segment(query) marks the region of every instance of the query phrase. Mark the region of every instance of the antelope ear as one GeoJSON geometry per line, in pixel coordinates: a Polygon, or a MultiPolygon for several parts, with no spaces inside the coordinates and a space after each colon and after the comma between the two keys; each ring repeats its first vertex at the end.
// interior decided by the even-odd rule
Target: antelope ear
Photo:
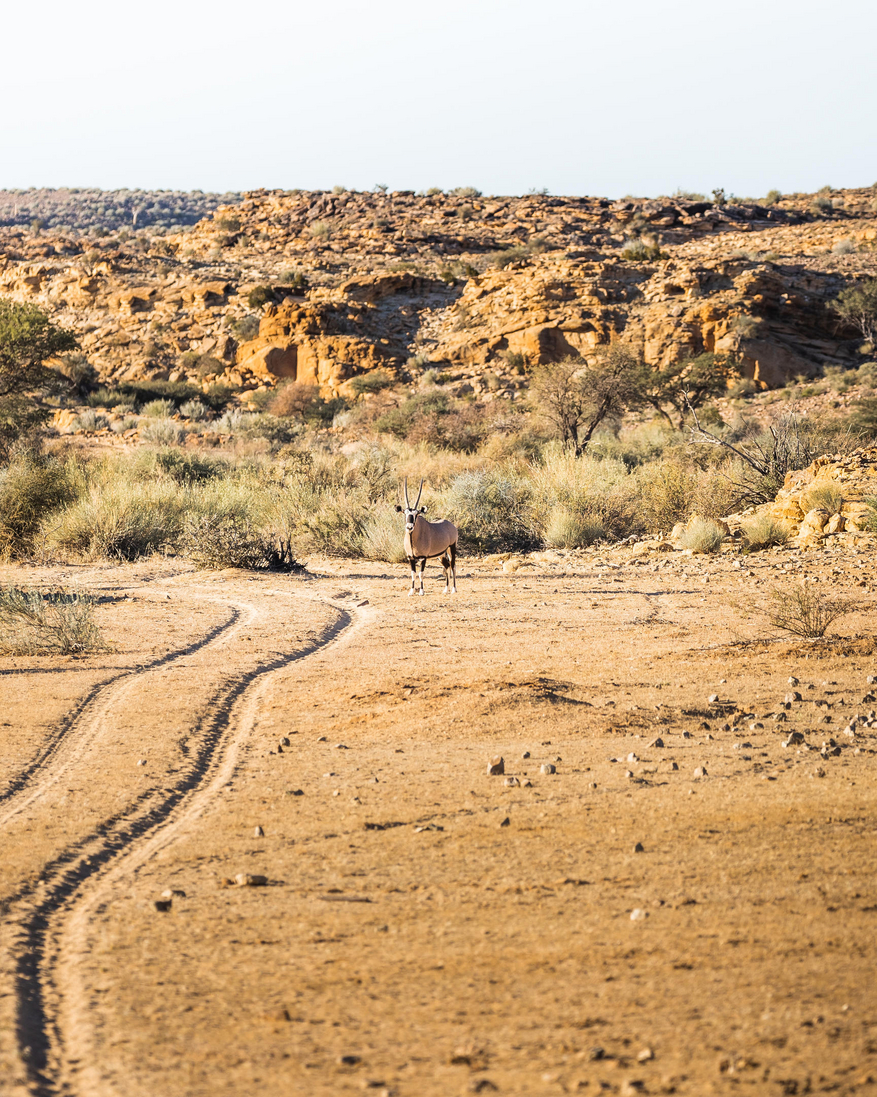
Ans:
{"type": "Polygon", "coordinates": [[[425,505],[420,508],[421,513],[425,513],[427,508],[426,507],[425,505]]]}
{"type": "Polygon", "coordinates": [[[396,505],[395,508],[396,512],[402,512],[402,508],[403,509],[401,505],[396,505]]]}

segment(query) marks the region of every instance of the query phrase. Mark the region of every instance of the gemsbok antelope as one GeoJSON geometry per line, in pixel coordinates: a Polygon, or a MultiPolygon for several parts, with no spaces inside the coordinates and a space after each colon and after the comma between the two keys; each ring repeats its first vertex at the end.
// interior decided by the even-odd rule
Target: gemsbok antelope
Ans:
{"type": "Polygon", "coordinates": [[[424,483],[422,479],[415,506],[410,505],[406,477],[404,483],[405,506],[397,505],[395,511],[405,514],[405,530],[404,547],[411,571],[411,585],[408,596],[415,594],[416,567],[420,560],[420,582],[419,595],[424,596],[423,573],[428,559],[440,556],[445,576],[444,592],[456,594],[456,554],[458,535],[457,527],[449,521],[428,521],[423,516],[427,507],[419,507],[424,483]]]}

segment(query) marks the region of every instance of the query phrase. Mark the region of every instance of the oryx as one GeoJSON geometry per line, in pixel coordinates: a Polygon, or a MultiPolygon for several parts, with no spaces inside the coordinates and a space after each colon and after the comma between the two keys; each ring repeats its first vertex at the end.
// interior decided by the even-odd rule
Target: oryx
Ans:
{"type": "Polygon", "coordinates": [[[410,505],[406,477],[404,483],[405,506],[397,505],[396,510],[405,514],[405,530],[404,547],[411,571],[411,585],[409,596],[415,594],[416,564],[420,560],[420,595],[424,595],[423,574],[427,559],[440,556],[445,576],[445,592],[456,593],[456,552],[458,536],[457,526],[448,521],[428,521],[423,517],[426,507],[419,507],[424,482],[422,479],[414,507],[410,505]]]}

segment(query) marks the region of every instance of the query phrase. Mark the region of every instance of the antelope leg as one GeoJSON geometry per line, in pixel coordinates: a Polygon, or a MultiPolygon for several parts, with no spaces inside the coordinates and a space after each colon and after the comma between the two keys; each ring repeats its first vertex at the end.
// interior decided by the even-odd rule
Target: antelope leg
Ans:
{"type": "Polygon", "coordinates": [[[411,583],[408,595],[411,596],[415,594],[416,570],[416,559],[412,557],[409,557],[409,562],[411,583]]]}
{"type": "Polygon", "coordinates": [[[420,574],[420,582],[419,595],[424,596],[423,575],[427,560],[424,556],[421,561],[420,574]]]}
{"type": "Polygon", "coordinates": [[[450,562],[450,570],[452,578],[452,586],[451,593],[457,594],[456,581],[456,558],[457,548],[456,543],[449,546],[450,562]]]}

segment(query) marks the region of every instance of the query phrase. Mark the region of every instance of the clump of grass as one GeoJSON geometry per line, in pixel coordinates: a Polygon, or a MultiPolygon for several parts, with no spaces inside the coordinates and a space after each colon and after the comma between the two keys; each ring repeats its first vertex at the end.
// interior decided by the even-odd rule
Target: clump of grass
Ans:
{"type": "Polygon", "coordinates": [[[391,505],[386,504],[374,508],[364,524],[361,541],[363,556],[367,559],[392,563],[403,563],[406,559],[404,548],[404,523],[391,505]]]}
{"type": "Polygon", "coordinates": [[[842,493],[835,484],[827,482],[815,484],[805,492],[801,498],[801,507],[805,514],[811,510],[818,508],[827,510],[832,515],[840,513],[844,500],[842,493]]]}
{"type": "Polygon", "coordinates": [[[176,406],[172,399],[159,399],[151,400],[144,404],[141,410],[142,414],[148,417],[157,419],[168,418],[174,414],[176,406]]]}
{"type": "Polygon", "coordinates": [[[140,420],[135,416],[126,415],[123,418],[116,420],[110,424],[110,428],[114,433],[121,434],[136,427],[140,420]]]}
{"type": "Polygon", "coordinates": [[[77,592],[41,592],[37,590],[19,589],[11,587],[0,588],[0,653],[10,655],[72,654],[106,650],[107,646],[94,620],[94,600],[77,592]]]}
{"type": "Polygon", "coordinates": [[[741,524],[745,540],[744,545],[745,552],[753,552],[784,544],[789,540],[790,530],[786,523],[765,512],[741,524]]]}
{"type": "Polygon", "coordinates": [[[571,549],[588,546],[608,535],[604,522],[600,518],[591,515],[572,512],[560,506],[556,506],[551,511],[544,535],[545,546],[550,548],[571,549]]]}
{"type": "Polygon", "coordinates": [[[393,384],[393,377],[385,370],[379,368],[357,376],[353,377],[349,383],[350,389],[358,396],[364,394],[379,392],[393,384]]]}
{"type": "Polygon", "coordinates": [[[490,551],[527,545],[533,540],[529,527],[530,488],[524,481],[508,472],[492,468],[465,472],[455,478],[445,496],[450,519],[458,525],[462,538],[479,548],[490,551]]]}
{"type": "Polygon", "coordinates": [[[187,419],[198,422],[212,418],[211,409],[206,406],[202,401],[196,399],[184,402],[180,408],[180,413],[187,419]]]}
{"type": "Polygon", "coordinates": [[[696,553],[711,554],[719,551],[723,542],[724,532],[718,524],[711,520],[697,516],[692,519],[679,538],[679,544],[684,549],[688,549],[696,553]]]}
{"type": "Polygon", "coordinates": [[[778,585],[770,593],[767,615],[771,626],[801,637],[810,639],[823,637],[832,623],[841,617],[853,612],[853,603],[845,599],[833,599],[826,596],[808,583],[787,587],[778,585]]]}
{"type": "Polygon", "coordinates": [[[55,458],[27,452],[13,459],[0,473],[0,559],[22,557],[32,551],[41,522],[51,513],[77,497],[83,489],[81,470],[71,462],[63,463],[55,458]]]}
{"type": "Polygon", "coordinates": [[[185,440],[185,431],[179,423],[169,418],[155,420],[144,427],[140,434],[141,440],[145,442],[164,446],[181,445],[185,440]]]}
{"type": "Polygon", "coordinates": [[[629,261],[650,261],[668,257],[667,253],[663,251],[655,238],[644,237],[626,241],[623,246],[621,252],[622,257],[629,261]]]}
{"type": "Polygon", "coordinates": [[[103,558],[133,560],[176,545],[183,522],[185,502],[175,485],[139,483],[122,480],[117,483],[107,482],[93,484],[88,492],[70,506],[43,522],[40,532],[49,551],[55,550],[88,559],[103,558]]]}
{"type": "Polygon", "coordinates": [[[110,424],[105,416],[99,414],[93,410],[89,409],[80,414],[75,421],[76,428],[84,431],[88,433],[96,432],[106,428],[110,424]]]}

